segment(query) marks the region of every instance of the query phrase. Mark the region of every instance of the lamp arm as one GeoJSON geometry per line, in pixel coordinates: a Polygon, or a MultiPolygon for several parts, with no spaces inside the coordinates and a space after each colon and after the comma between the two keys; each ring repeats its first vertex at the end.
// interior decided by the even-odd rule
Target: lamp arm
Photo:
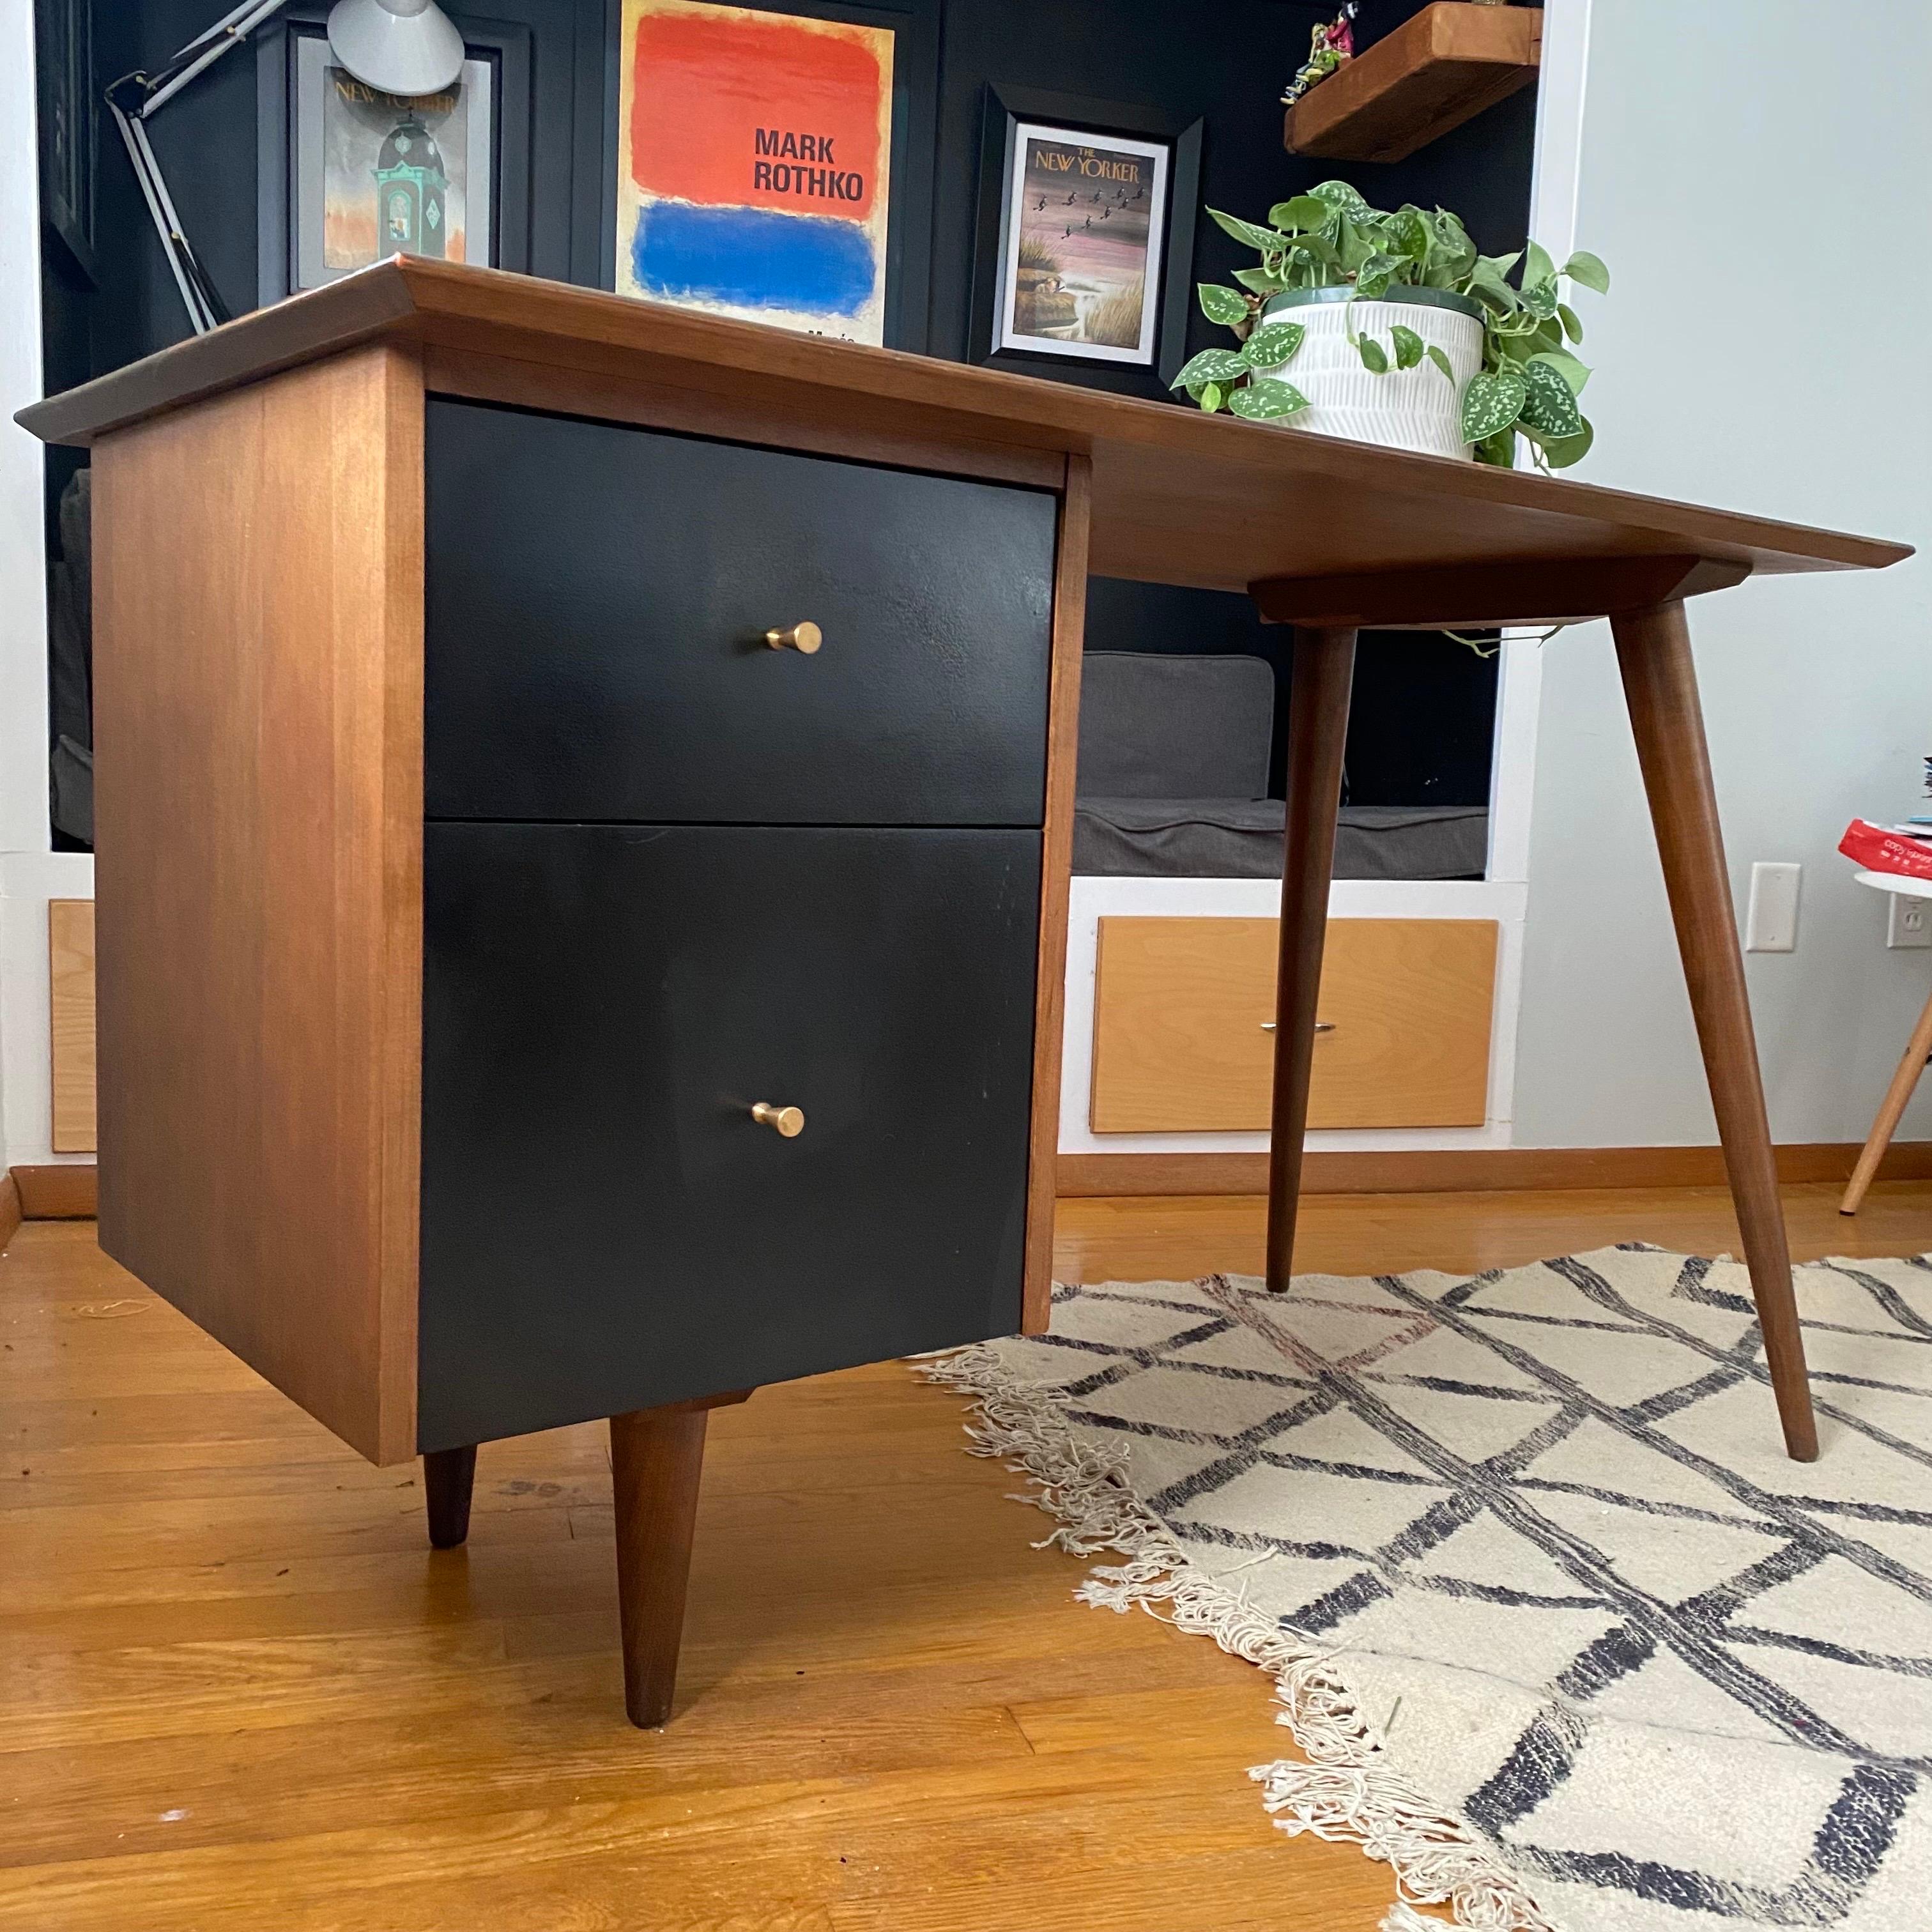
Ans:
{"type": "Polygon", "coordinates": [[[115,82],[106,91],[106,101],[125,146],[148,209],[194,331],[203,334],[230,319],[230,314],[185,236],[146,132],[145,122],[178,93],[247,38],[286,4],[286,0],[245,0],[179,50],[155,75],[138,70],[115,82]]]}
{"type": "Polygon", "coordinates": [[[288,0],[244,0],[181,49],[154,75],[139,70],[112,84],[108,91],[110,98],[132,87],[139,88],[140,104],[130,110],[143,116],[154,113],[203,71],[245,40],[254,31],[286,6],[288,0]]]}
{"type": "Polygon", "coordinates": [[[128,151],[135,176],[195,333],[206,334],[231,317],[182,230],[142,121],[126,113],[116,100],[109,99],[109,110],[128,151]]]}

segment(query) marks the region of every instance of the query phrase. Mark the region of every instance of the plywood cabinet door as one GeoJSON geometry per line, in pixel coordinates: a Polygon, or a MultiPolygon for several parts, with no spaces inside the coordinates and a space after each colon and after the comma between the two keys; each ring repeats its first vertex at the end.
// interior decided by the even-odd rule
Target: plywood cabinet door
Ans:
{"type": "MultiPolygon", "coordinates": [[[[1278,922],[1260,919],[1121,917],[1100,920],[1090,1120],[1095,1133],[1267,1130],[1270,1124],[1278,922]]],[[[1480,1125],[1485,1119],[1497,928],[1493,921],[1337,919],[1328,924],[1309,1120],[1311,1129],[1480,1125]]]]}
{"type": "Polygon", "coordinates": [[[92,1153],[96,1150],[95,941],[94,904],[92,900],[52,900],[49,902],[50,1052],[52,1084],[52,1146],[57,1154],[92,1153]]]}

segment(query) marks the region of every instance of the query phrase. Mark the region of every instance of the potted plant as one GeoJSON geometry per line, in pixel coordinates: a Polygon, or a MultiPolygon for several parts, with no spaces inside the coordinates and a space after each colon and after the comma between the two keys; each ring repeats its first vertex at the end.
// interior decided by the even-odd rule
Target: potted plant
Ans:
{"type": "Polygon", "coordinates": [[[1564,468],[1587,452],[1593,434],[1577,403],[1590,371],[1570,351],[1582,340],[1582,323],[1562,296],[1562,280],[1606,293],[1609,271],[1596,256],[1579,251],[1560,268],[1534,242],[1518,255],[1483,256],[1455,214],[1407,205],[1390,214],[1374,208],[1348,184],[1332,181],[1272,208],[1266,226],[1208,209],[1222,230],[1258,252],[1259,266],[1235,272],[1238,287],[1204,283],[1198,292],[1203,313],[1234,331],[1240,348],[1207,350],[1189,360],[1174,381],[1204,409],[1427,452],[1512,466],[1517,434],[1528,438],[1543,467],[1564,468]]]}

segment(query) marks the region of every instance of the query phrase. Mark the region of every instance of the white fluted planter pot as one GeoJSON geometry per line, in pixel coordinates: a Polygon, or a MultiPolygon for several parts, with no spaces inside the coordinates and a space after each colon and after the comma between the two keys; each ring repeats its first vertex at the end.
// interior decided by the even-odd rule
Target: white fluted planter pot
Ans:
{"type": "Polygon", "coordinates": [[[1262,312],[1266,321],[1300,322],[1307,332],[1291,362],[1269,373],[1291,382],[1309,400],[1310,407],[1279,421],[1280,426],[1430,454],[1467,459],[1472,452],[1460,432],[1460,404],[1464,388],[1481,367],[1483,313],[1474,299],[1450,291],[1407,288],[1398,298],[1355,299],[1352,317],[1354,332],[1377,340],[1388,357],[1389,370],[1381,375],[1366,369],[1347,337],[1351,319],[1346,288],[1289,291],[1270,299],[1262,312]],[[1444,352],[1455,374],[1453,384],[1427,356],[1414,369],[1397,369],[1391,331],[1400,324],[1444,352]]]}

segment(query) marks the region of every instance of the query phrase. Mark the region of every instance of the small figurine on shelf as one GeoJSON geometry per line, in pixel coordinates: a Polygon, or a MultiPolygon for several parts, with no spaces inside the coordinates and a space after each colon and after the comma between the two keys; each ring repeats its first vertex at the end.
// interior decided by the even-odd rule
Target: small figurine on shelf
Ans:
{"type": "Polygon", "coordinates": [[[1282,99],[1285,105],[1292,105],[1312,87],[1332,74],[1354,56],[1353,24],[1358,11],[1359,0],[1346,0],[1333,22],[1312,29],[1310,57],[1291,82],[1282,99]]]}

